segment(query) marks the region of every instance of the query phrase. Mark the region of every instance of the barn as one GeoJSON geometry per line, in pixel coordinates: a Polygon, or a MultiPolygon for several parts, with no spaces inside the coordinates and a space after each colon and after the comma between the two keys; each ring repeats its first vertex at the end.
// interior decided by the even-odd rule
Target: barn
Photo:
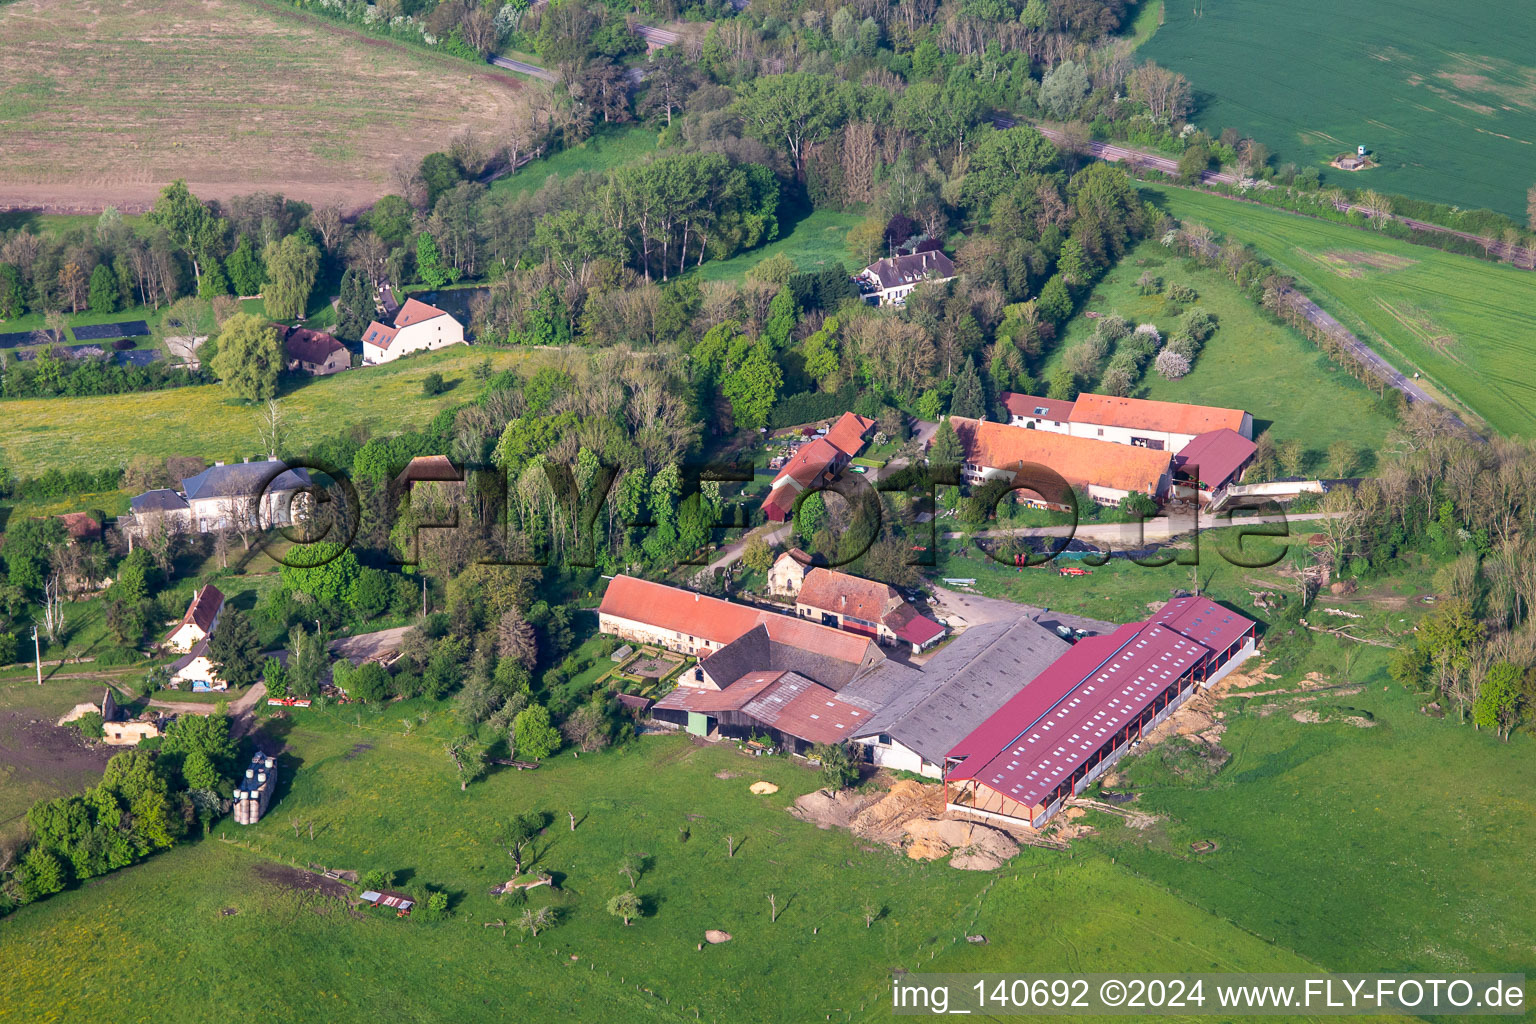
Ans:
{"type": "Polygon", "coordinates": [[[1112,765],[1143,735],[1184,703],[1202,685],[1209,686],[1254,652],[1256,623],[1201,596],[1170,601],[1149,621],[1128,624],[1107,635],[1081,640],[948,752],[945,775],[946,802],[953,810],[1040,826],[1055,813],[1064,800],[1082,791],[1112,765]]]}

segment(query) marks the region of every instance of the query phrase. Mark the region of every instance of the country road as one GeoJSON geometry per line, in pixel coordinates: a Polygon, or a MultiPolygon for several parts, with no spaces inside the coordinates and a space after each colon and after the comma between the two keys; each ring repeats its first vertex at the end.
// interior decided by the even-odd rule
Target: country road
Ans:
{"type": "Polygon", "coordinates": [[[558,81],[558,76],[546,69],[537,65],[496,55],[489,57],[489,63],[495,66],[531,76],[547,82],[554,83],[558,81]]]}
{"type": "Polygon", "coordinates": [[[1075,539],[1135,546],[1169,540],[1190,532],[1197,527],[1202,530],[1239,526],[1306,522],[1339,517],[1343,513],[1298,513],[1212,519],[1203,517],[1196,523],[1185,517],[1156,517],[1141,523],[1078,524],[1075,529],[1070,525],[989,529],[967,533],[957,531],[943,533],[944,539],[1003,537],[1008,536],[1071,537],[1075,539]]]}

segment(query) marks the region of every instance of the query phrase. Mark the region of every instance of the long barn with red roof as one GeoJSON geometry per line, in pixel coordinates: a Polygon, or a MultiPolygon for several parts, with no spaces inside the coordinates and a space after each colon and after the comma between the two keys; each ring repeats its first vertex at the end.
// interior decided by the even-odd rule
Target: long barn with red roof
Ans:
{"type": "Polygon", "coordinates": [[[1254,651],[1256,623],[1201,596],[1173,600],[1148,621],[1128,624],[1109,634],[1081,640],[949,751],[945,773],[946,801],[953,810],[1041,825],[1070,797],[1079,792],[1110,767],[1146,731],[1156,726],[1201,687],[1213,684],[1254,651]]]}

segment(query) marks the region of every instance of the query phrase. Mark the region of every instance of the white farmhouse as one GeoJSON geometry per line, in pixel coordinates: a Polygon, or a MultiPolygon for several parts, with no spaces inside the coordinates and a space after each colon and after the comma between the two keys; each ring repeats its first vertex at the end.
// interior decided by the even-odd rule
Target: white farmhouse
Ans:
{"type": "Polygon", "coordinates": [[[455,318],[445,311],[410,297],[397,312],[392,327],[373,320],[363,334],[363,363],[371,365],[382,364],[414,352],[437,349],[465,342],[463,327],[455,318]]]}
{"type": "Polygon", "coordinates": [[[875,305],[901,305],[916,286],[926,281],[939,282],[951,280],[956,276],[953,262],[942,251],[924,251],[879,260],[864,269],[857,278],[864,300],[875,305]]]}

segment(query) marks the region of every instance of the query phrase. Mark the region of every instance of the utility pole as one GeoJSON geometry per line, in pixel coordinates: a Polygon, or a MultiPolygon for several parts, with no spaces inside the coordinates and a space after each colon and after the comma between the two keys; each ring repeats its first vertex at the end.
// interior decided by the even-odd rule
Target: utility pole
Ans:
{"type": "Polygon", "coordinates": [[[40,653],[40,645],[39,634],[37,626],[33,624],[32,629],[32,637],[34,640],[34,647],[37,683],[40,687],[42,684],[40,653]]]}

